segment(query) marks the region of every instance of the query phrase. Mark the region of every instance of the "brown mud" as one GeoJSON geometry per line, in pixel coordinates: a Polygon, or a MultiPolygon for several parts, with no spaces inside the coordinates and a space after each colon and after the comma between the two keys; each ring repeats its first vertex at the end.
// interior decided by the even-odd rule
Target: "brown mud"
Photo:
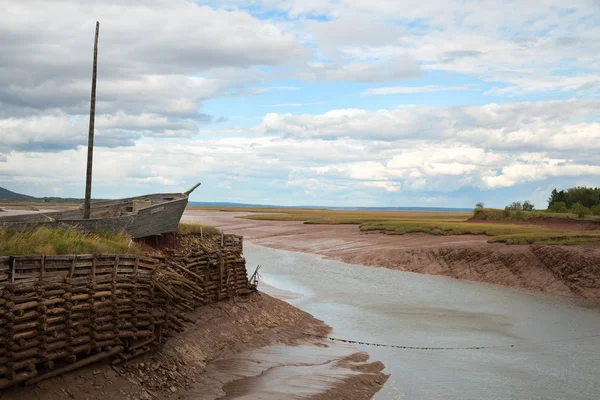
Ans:
{"type": "Polygon", "coordinates": [[[600,246],[522,245],[508,245],[501,243],[487,244],[488,236],[478,235],[436,236],[419,233],[399,235],[386,235],[375,232],[366,233],[360,231],[357,225],[318,225],[292,221],[270,221],[235,218],[249,213],[225,212],[187,209],[182,220],[188,222],[197,222],[218,227],[226,232],[243,235],[247,242],[272,248],[317,254],[324,257],[350,263],[483,282],[571,297],[591,300],[594,304],[600,297],[600,246]]]}
{"type": "Polygon", "coordinates": [[[304,399],[369,399],[382,387],[388,377],[381,372],[385,367],[379,362],[368,362],[368,355],[351,347],[307,336],[328,334],[331,328],[310,315],[282,301],[261,293],[255,293],[232,301],[216,303],[199,308],[191,316],[196,322],[182,333],[171,339],[158,351],[120,365],[99,364],[27,387],[15,387],[0,393],[0,399],[39,400],[104,400],[110,398],[128,400],[183,399],[198,400],[203,399],[262,398],[277,399],[296,398],[299,389],[304,399]]]}

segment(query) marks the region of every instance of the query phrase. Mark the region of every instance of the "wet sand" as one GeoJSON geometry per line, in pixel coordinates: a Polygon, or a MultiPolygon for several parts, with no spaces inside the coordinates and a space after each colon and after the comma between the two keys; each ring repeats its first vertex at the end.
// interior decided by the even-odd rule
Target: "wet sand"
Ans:
{"type": "Polygon", "coordinates": [[[218,227],[227,232],[243,235],[251,243],[272,248],[310,253],[349,263],[407,271],[503,285],[518,288],[597,301],[600,297],[600,246],[541,246],[494,244],[487,243],[488,236],[475,235],[437,236],[417,233],[401,235],[389,235],[376,232],[365,233],[360,231],[357,225],[316,225],[293,221],[267,221],[235,218],[249,213],[225,212],[208,210],[186,209],[183,220],[187,222],[196,222],[218,227]]]}
{"type": "Polygon", "coordinates": [[[380,372],[385,368],[382,363],[368,361],[368,355],[355,347],[314,338],[306,335],[327,335],[331,328],[311,315],[261,292],[244,297],[238,297],[235,302],[221,302],[198,308],[191,317],[197,322],[171,339],[158,351],[114,367],[104,364],[95,365],[28,387],[16,387],[0,393],[0,399],[43,400],[73,399],[102,400],[109,398],[135,400],[172,399],[208,400],[217,399],[341,399],[370,399],[385,383],[388,376],[380,372]]]}

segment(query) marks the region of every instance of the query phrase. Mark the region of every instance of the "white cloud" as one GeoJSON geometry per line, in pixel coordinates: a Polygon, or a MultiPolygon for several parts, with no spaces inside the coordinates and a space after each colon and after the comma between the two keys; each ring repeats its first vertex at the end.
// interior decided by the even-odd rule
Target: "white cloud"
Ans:
{"type": "Polygon", "coordinates": [[[467,85],[457,86],[448,86],[428,85],[423,86],[418,86],[414,87],[404,86],[384,87],[368,89],[361,94],[366,95],[380,95],[403,94],[409,94],[428,93],[444,91],[469,91],[475,89],[471,86],[467,85]]]}
{"type": "Polygon", "coordinates": [[[579,140],[586,140],[589,146],[597,147],[600,137],[598,122],[574,122],[586,116],[593,116],[600,105],[599,100],[572,100],[564,101],[530,102],[498,104],[489,104],[481,106],[453,106],[449,107],[399,106],[395,109],[371,111],[356,109],[332,110],[320,115],[303,114],[299,115],[271,113],[267,114],[262,124],[258,127],[257,132],[270,135],[274,134],[302,138],[334,139],[347,137],[356,139],[393,141],[411,138],[446,140],[451,143],[471,143],[490,148],[507,149],[521,148],[553,150],[569,149],[578,146],[579,140]]]}
{"type": "Polygon", "coordinates": [[[333,81],[356,82],[378,82],[394,80],[402,80],[420,76],[420,68],[415,59],[405,54],[402,54],[389,59],[373,61],[355,61],[343,63],[315,62],[310,63],[308,69],[299,72],[299,78],[309,81],[333,81]]]}
{"type": "MultiPolygon", "coordinates": [[[[0,154],[13,150],[64,149],[82,144],[87,130],[83,121],[89,111],[90,82],[94,21],[100,20],[97,103],[98,146],[132,145],[135,140],[147,136],[190,136],[196,133],[199,125],[210,122],[211,117],[199,112],[203,100],[226,95],[228,89],[241,87],[264,78],[264,74],[255,68],[262,66],[276,67],[307,58],[308,54],[293,35],[281,31],[271,23],[259,20],[245,11],[215,9],[183,1],[152,0],[145,4],[128,1],[86,1],[63,0],[47,1],[35,0],[24,2],[15,0],[4,4],[0,19],[0,52],[3,58],[0,80],[0,154]]],[[[295,86],[270,86],[262,90],[296,90],[295,86]]]]}

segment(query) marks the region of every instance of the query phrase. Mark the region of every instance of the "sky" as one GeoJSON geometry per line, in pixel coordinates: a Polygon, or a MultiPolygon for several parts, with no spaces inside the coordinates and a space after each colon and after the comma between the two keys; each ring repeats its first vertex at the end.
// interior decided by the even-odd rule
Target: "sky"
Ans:
{"type": "Polygon", "coordinates": [[[155,192],[182,192],[200,180],[203,185],[192,194],[191,201],[220,201],[279,205],[471,207],[479,201],[493,208],[528,199],[542,209],[553,187],[600,186],[600,0],[441,1],[411,0],[246,0],[235,1],[133,0],[0,0],[0,187],[35,196],[83,197],[84,191],[94,31],[96,20],[100,22],[94,163],[93,198],[119,198],[155,192]]]}

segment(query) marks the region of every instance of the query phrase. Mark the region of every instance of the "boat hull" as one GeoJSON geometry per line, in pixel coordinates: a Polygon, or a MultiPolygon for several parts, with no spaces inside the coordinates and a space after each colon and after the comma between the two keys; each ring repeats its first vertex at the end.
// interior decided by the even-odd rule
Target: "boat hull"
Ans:
{"type": "Polygon", "coordinates": [[[0,227],[19,230],[24,230],[42,226],[53,227],[58,227],[62,225],[73,226],[88,231],[100,231],[117,232],[124,231],[133,238],[139,238],[177,231],[178,225],[188,202],[188,196],[184,194],[157,194],[125,199],[99,202],[92,204],[92,219],[83,219],[81,210],[74,210],[62,212],[56,212],[41,214],[33,214],[0,218],[0,227]],[[152,204],[132,212],[120,212],[119,210],[130,208],[134,200],[144,201],[152,204]]]}

